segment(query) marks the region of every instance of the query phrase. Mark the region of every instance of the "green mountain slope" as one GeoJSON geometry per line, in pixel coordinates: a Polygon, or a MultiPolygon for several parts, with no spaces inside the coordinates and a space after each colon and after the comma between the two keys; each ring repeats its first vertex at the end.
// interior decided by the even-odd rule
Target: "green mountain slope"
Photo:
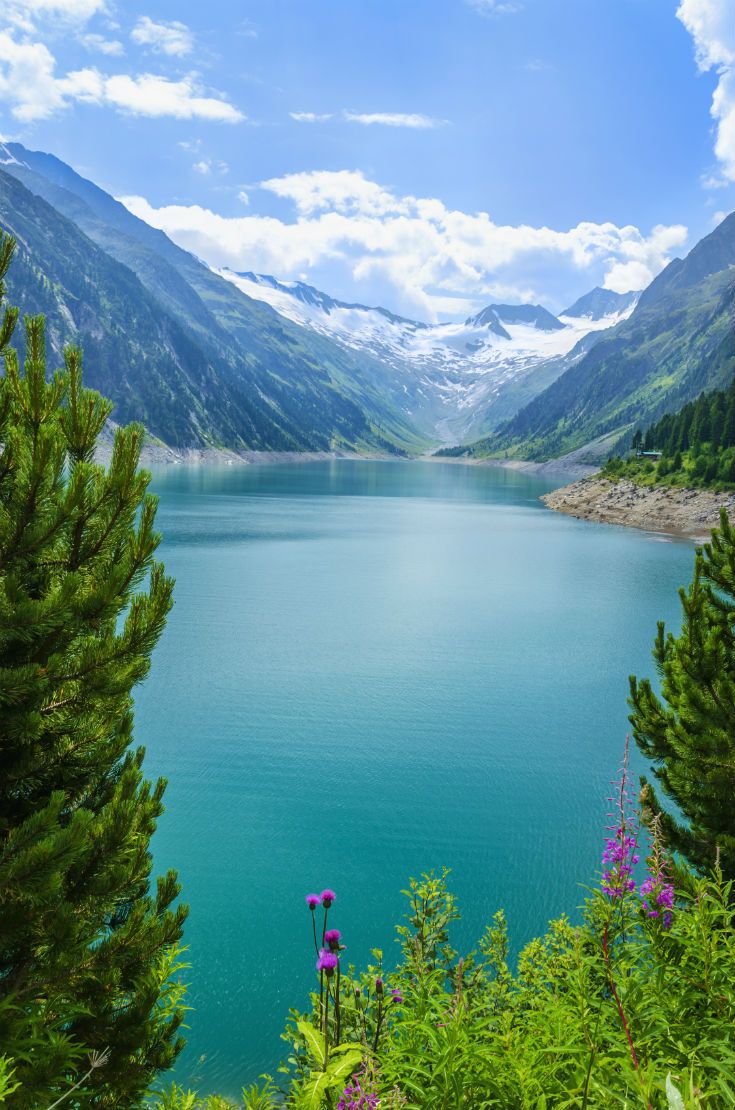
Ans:
{"type": "Polygon", "coordinates": [[[468,448],[472,454],[507,454],[542,460],[564,454],[605,435],[624,442],[635,424],[652,422],[665,413],[674,412],[705,389],[723,389],[732,377],[735,348],[733,313],[735,275],[735,212],[690,252],[685,259],[672,262],[642,295],[631,317],[604,334],[589,352],[494,434],[468,448]]]}
{"type": "MultiPolygon", "coordinates": [[[[203,350],[219,360],[230,389],[249,397],[257,397],[272,410],[290,439],[290,449],[323,450],[336,447],[400,452],[424,449],[426,442],[399,407],[403,398],[389,370],[375,360],[352,354],[326,339],[284,319],[264,303],[249,298],[163,234],[137,218],[111,196],[51,155],[29,151],[19,144],[5,144],[7,163],[3,168],[69,218],[104,251],[134,272],[147,291],[196,339],[203,350]]],[[[225,435],[221,441],[228,446],[243,446],[225,435]]],[[[263,446],[246,438],[245,446],[263,446]]]]}

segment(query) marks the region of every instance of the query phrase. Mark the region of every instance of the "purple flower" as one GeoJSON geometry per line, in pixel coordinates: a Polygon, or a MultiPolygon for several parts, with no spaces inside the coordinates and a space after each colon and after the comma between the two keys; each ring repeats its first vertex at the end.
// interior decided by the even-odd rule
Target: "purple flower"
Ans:
{"type": "Polygon", "coordinates": [[[319,895],[313,894],[307,894],[305,899],[308,907],[313,912],[320,903],[320,899],[319,895]]]}
{"type": "Polygon", "coordinates": [[[339,962],[337,955],[322,948],[319,953],[319,957],[316,965],[317,971],[324,971],[329,978],[332,975],[339,962]]]}
{"type": "Polygon", "coordinates": [[[374,1087],[374,1081],[369,1073],[367,1064],[363,1064],[363,1066],[357,1074],[353,1076],[350,1082],[345,1088],[337,1104],[337,1110],[376,1110],[379,1106],[379,1096],[374,1087]]]}
{"type": "Polygon", "coordinates": [[[330,889],[326,889],[322,891],[320,898],[321,902],[325,909],[329,909],[336,899],[336,894],[330,889]]]}
{"type": "Polygon", "coordinates": [[[375,987],[376,993],[380,996],[382,996],[384,987],[383,979],[381,977],[377,977],[375,981],[375,987]]]}
{"type": "Polygon", "coordinates": [[[338,952],[341,946],[340,943],[341,934],[338,929],[330,929],[325,932],[324,937],[324,941],[330,950],[334,952],[338,952]]]}
{"type": "Polygon", "coordinates": [[[674,903],[674,888],[672,884],[665,881],[665,874],[661,871],[656,875],[648,875],[641,885],[640,890],[643,908],[649,918],[660,919],[665,931],[670,928],[673,918],[672,912],[674,903]],[[662,916],[659,907],[665,911],[662,916]]]}
{"type": "Polygon", "coordinates": [[[402,1004],[404,1000],[403,996],[398,989],[392,989],[392,995],[393,1001],[397,1004],[402,1004]]]}

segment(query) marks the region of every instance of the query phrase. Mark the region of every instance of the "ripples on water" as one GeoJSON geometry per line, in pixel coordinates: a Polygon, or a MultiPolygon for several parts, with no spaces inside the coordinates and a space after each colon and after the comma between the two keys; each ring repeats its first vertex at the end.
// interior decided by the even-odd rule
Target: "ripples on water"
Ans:
{"type": "Polygon", "coordinates": [[[691,576],[692,546],[629,530],[580,522],[546,511],[537,498],[557,483],[497,468],[439,464],[338,461],[304,466],[172,468],[155,473],[164,562],[177,579],[175,608],[138,701],[137,738],[148,746],[147,772],[168,776],[167,808],[155,840],[156,866],[178,868],[191,912],[187,933],[190,991],[189,1045],[176,1071],[179,1081],[232,1095],[281,1058],[279,1035],[289,1006],[303,1004],[314,978],[304,893],[330,884],[338,893],[335,921],[345,935],[350,961],[366,962],[371,946],[393,952],[393,925],[403,910],[400,892],[410,875],[447,865],[464,913],[456,941],[469,947],[497,908],[504,905],[516,948],[562,911],[574,912],[597,866],[608,781],[619,763],[627,724],[627,675],[651,672],[650,651],[658,618],[678,622],[677,587],[691,576]]]}

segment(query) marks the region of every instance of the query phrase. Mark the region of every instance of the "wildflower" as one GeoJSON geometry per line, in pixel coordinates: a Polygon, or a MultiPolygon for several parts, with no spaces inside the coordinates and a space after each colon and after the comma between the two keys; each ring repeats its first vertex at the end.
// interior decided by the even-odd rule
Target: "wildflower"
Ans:
{"type": "Polygon", "coordinates": [[[636,886],[635,881],[632,877],[632,869],[640,861],[640,856],[634,851],[636,844],[636,838],[628,834],[624,825],[620,825],[617,829],[614,837],[608,839],[602,856],[602,864],[607,868],[603,871],[602,888],[612,899],[621,897],[626,893],[634,891],[636,886]]]}
{"type": "Polygon", "coordinates": [[[366,1061],[359,1072],[353,1076],[350,1082],[345,1088],[337,1104],[337,1110],[377,1110],[380,1104],[378,1093],[375,1089],[375,1077],[366,1061]]]}
{"type": "Polygon", "coordinates": [[[375,989],[378,996],[382,996],[384,988],[383,978],[377,977],[375,981],[375,989]]]}
{"type": "Polygon", "coordinates": [[[317,971],[324,971],[329,978],[332,975],[339,962],[337,955],[322,948],[319,953],[319,957],[316,965],[317,971]]]}
{"type": "Polygon", "coordinates": [[[672,923],[675,892],[673,885],[668,879],[668,862],[660,837],[659,819],[657,815],[651,820],[652,842],[652,850],[647,862],[649,871],[640,888],[643,909],[649,918],[660,920],[664,929],[668,930],[672,923]]]}
{"type": "Polygon", "coordinates": [[[322,891],[320,898],[321,903],[325,909],[329,909],[336,899],[336,894],[330,889],[326,889],[322,891]]]}
{"type": "Polygon", "coordinates": [[[404,1000],[403,996],[398,989],[393,989],[391,993],[394,1003],[398,1004],[402,1004],[404,1000]]]}
{"type": "Polygon", "coordinates": [[[603,872],[601,884],[603,891],[612,899],[618,899],[635,890],[636,883],[632,876],[633,869],[640,861],[640,856],[637,851],[638,816],[636,812],[631,812],[631,801],[628,788],[628,772],[629,738],[626,738],[624,757],[619,779],[614,783],[615,793],[611,800],[614,805],[615,824],[608,827],[610,834],[606,840],[602,858],[603,872]]]}
{"type": "Polygon", "coordinates": [[[335,929],[330,929],[325,932],[324,937],[324,942],[332,952],[337,952],[342,947],[340,943],[341,934],[339,930],[335,929]]]}
{"type": "Polygon", "coordinates": [[[337,1105],[337,1110],[377,1110],[379,1103],[379,1097],[377,1092],[371,1092],[363,1088],[359,1078],[355,1078],[345,1089],[337,1105]]]}
{"type": "Polygon", "coordinates": [[[305,899],[308,907],[313,912],[320,903],[320,897],[315,894],[307,894],[305,899]]]}

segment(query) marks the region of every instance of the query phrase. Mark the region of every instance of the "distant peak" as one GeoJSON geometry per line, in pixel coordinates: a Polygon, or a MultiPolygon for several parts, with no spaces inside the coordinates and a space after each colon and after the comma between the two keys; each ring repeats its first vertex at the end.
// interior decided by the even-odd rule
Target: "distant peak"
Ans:
{"type": "Polygon", "coordinates": [[[0,142],[0,165],[17,165],[26,166],[27,164],[19,160],[13,153],[9,145],[5,143],[0,142]]]}
{"type": "Polygon", "coordinates": [[[633,309],[641,295],[640,290],[621,294],[598,286],[578,299],[573,305],[563,311],[560,315],[576,318],[588,318],[592,320],[597,320],[609,315],[618,315],[633,309]]]}
{"type": "Polygon", "coordinates": [[[469,325],[480,326],[488,326],[492,320],[498,323],[505,335],[509,337],[502,325],[520,324],[534,327],[540,330],[547,331],[561,330],[565,327],[560,321],[541,305],[520,304],[516,305],[502,304],[493,304],[488,306],[475,316],[470,318],[465,322],[469,325]]]}

